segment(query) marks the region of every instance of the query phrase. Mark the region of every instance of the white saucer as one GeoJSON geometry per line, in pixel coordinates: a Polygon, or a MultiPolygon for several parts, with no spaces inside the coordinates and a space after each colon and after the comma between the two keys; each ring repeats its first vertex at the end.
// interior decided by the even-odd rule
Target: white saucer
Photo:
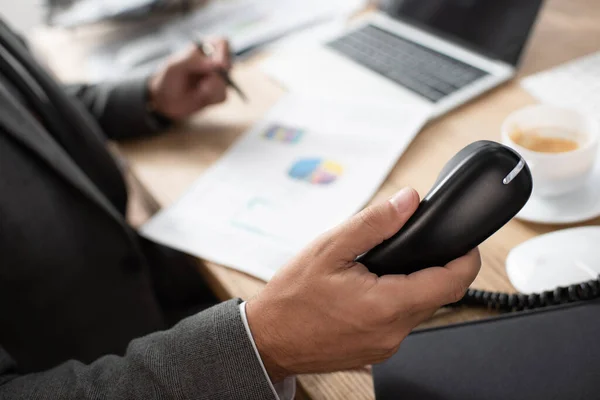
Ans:
{"type": "Polygon", "coordinates": [[[571,193],[555,197],[540,197],[533,195],[521,211],[516,217],[521,220],[542,224],[569,224],[583,222],[600,216],[600,160],[596,162],[593,172],[585,186],[571,193]]]}

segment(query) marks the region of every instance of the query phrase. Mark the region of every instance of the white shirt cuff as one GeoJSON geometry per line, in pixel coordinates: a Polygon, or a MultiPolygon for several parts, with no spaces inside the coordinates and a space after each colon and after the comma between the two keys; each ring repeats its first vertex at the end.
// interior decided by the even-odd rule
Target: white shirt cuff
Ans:
{"type": "Polygon", "coordinates": [[[265,376],[273,392],[276,400],[293,400],[296,390],[296,377],[289,377],[278,383],[274,384],[271,381],[255,344],[248,322],[246,314],[246,302],[242,302],[240,305],[240,311],[245,328],[258,360],[265,376]]]}

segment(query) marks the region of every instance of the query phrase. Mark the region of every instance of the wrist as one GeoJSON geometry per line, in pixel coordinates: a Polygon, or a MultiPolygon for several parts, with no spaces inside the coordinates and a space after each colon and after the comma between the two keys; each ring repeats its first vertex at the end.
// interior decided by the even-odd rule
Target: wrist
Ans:
{"type": "Polygon", "coordinates": [[[264,366],[272,382],[277,383],[282,381],[293,374],[284,367],[282,362],[284,351],[282,351],[282,343],[285,338],[278,338],[278,335],[274,332],[273,327],[264,316],[269,313],[266,309],[256,304],[258,302],[254,299],[246,302],[246,316],[255,344],[264,366]]]}
{"type": "Polygon", "coordinates": [[[146,87],[146,91],[145,100],[146,109],[150,115],[154,118],[162,125],[169,125],[175,120],[163,112],[162,112],[159,106],[157,101],[158,95],[158,83],[156,82],[157,78],[156,76],[151,76],[147,81],[146,87]]]}

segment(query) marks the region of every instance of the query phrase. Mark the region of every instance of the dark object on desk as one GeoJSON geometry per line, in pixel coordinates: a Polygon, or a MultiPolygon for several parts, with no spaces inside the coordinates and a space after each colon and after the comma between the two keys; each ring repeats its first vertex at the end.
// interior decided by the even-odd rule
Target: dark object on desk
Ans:
{"type": "Polygon", "coordinates": [[[600,357],[600,348],[597,344],[597,339],[600,335],[600,301],[595,301],[574,305],[560,306],[539,311],[513,314],[497,318],[422,331],[409,335],[395,355],[387,361],[373,368],[376,400],[482,400],[526,400],[534,399],[555,400],[598,399],[598,361],[600,357]]]}
{"type": "Polygon", "coordinates": [[[554,305],[558,305],[585,301],[594,300],[600,297],[600,275],[597,278],[565,287],[558,287],[553,290],[549,290],[539,293],[531,293],[527,294],[519,293],[510,293],[494,292],[471,288],[468,289],[463,299],[455,303],[447,306],[453,307],[468,306],[482,307],[505,312],[511,312],[536,309],[554,305]]]}
{"type": "Polygon", "coordinates": [[[442,266],[466,253],[476,247],[499,229],[516,215],[528,200],[532,191],[532,178],[528,167],[523,159],[512,149],[492,141],[478,141],[464,148],[447,163],[430,191],[422,201],[415,213],[398,233],[357,259],[371,271],[378,275],[393,274],[407,274],[432,266],[442,266]]]}
{"type": "MultiPolygon", "coordinates": [[[[240,88],[230,77],[228,73],[224,70],[220,70],[217,71],[222,78],[227,84],[229,86],[235,90],[236,92],[244,102],[248,102],[248,98],[240,88]]],[[[212,45],[205,43],[201,41],[196,41],[196,46],[206,55],[210,57],[214,51],[214,49],[212,45]]]]}

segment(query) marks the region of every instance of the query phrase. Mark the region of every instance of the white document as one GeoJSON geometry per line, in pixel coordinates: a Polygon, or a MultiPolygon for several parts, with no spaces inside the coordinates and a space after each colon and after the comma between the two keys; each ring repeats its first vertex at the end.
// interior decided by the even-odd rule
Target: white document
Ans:
{"type": "MultiPolygon", "coordinates": [[[[322,80],[314,78],[321,76],[322,60],[315,58],[315,48],[319,48],[348,29],[347,21],[338,19],[309,28],[294,34],[280,41],[282,45],[273,46],[272,52],[260,62],[259,66],[262,71],[281,86],[290,91],[303,93],[322,94],[331,96],[331,92],[340,95],[351,95],[356,93],[355,85],[347,85],[348,77],[344,76],[348,70],[340,71],[341,76],[334,82],[328,81],[325,86],[322,80]]],[[[373,90],[365,92],[372,94],[373,90]]]]}
{"type": "Polygon", "coordinates": [[[600,122],[600,52],[598,52],[543,72],[531,76],[521,81],[521,85],[531,94],[541,102],[561,107],[571,108],[595,118],[600,122]]]}
{"type": "Polygon", "coordinates": [[[421,110],[373,103],[359,104],[293,95],[288,95],[270,111],[266,117],[249,131],[218,161],[208,170],[178,202],[158,214],[140,229],[144,236],[172,247],[267,280],[280,268],[319,234],[345,220],[361,209],[375,193],[401,155],[428,118],[421,110]]]}
{"type": "Polygon", "coordinates": [[[229,0],[214,2],[206,8],[182,20],[172,23],[169,29],[174,34],[183,35],[183,40],[198,34],[205,36],[210,35],[226,36],[230,40],[232,49],[237,52],[245,50],[280,37],[295,30],[335,16],[345,15],[367,5],[364,0],[305,0],[301,1],[293,0],[229,0]]]}
{"type": "Polygon", "coordinates": [[[195,39],[212,36],[224,36],[230,40],[232,51],[238,53],[266,43],[299,29],[336,17],[345,16],[365,6],[365,0],[305,0],[300,2],[296,0],[213,0],[206,6],[163,25],[144,30],[138,36],[107,44],[99,48],[89,57],[88,68],[90,79],[96,81],[120,76],[133,71],[142,74],[155,69],[168,55],[189,45],[195,39]]]}

